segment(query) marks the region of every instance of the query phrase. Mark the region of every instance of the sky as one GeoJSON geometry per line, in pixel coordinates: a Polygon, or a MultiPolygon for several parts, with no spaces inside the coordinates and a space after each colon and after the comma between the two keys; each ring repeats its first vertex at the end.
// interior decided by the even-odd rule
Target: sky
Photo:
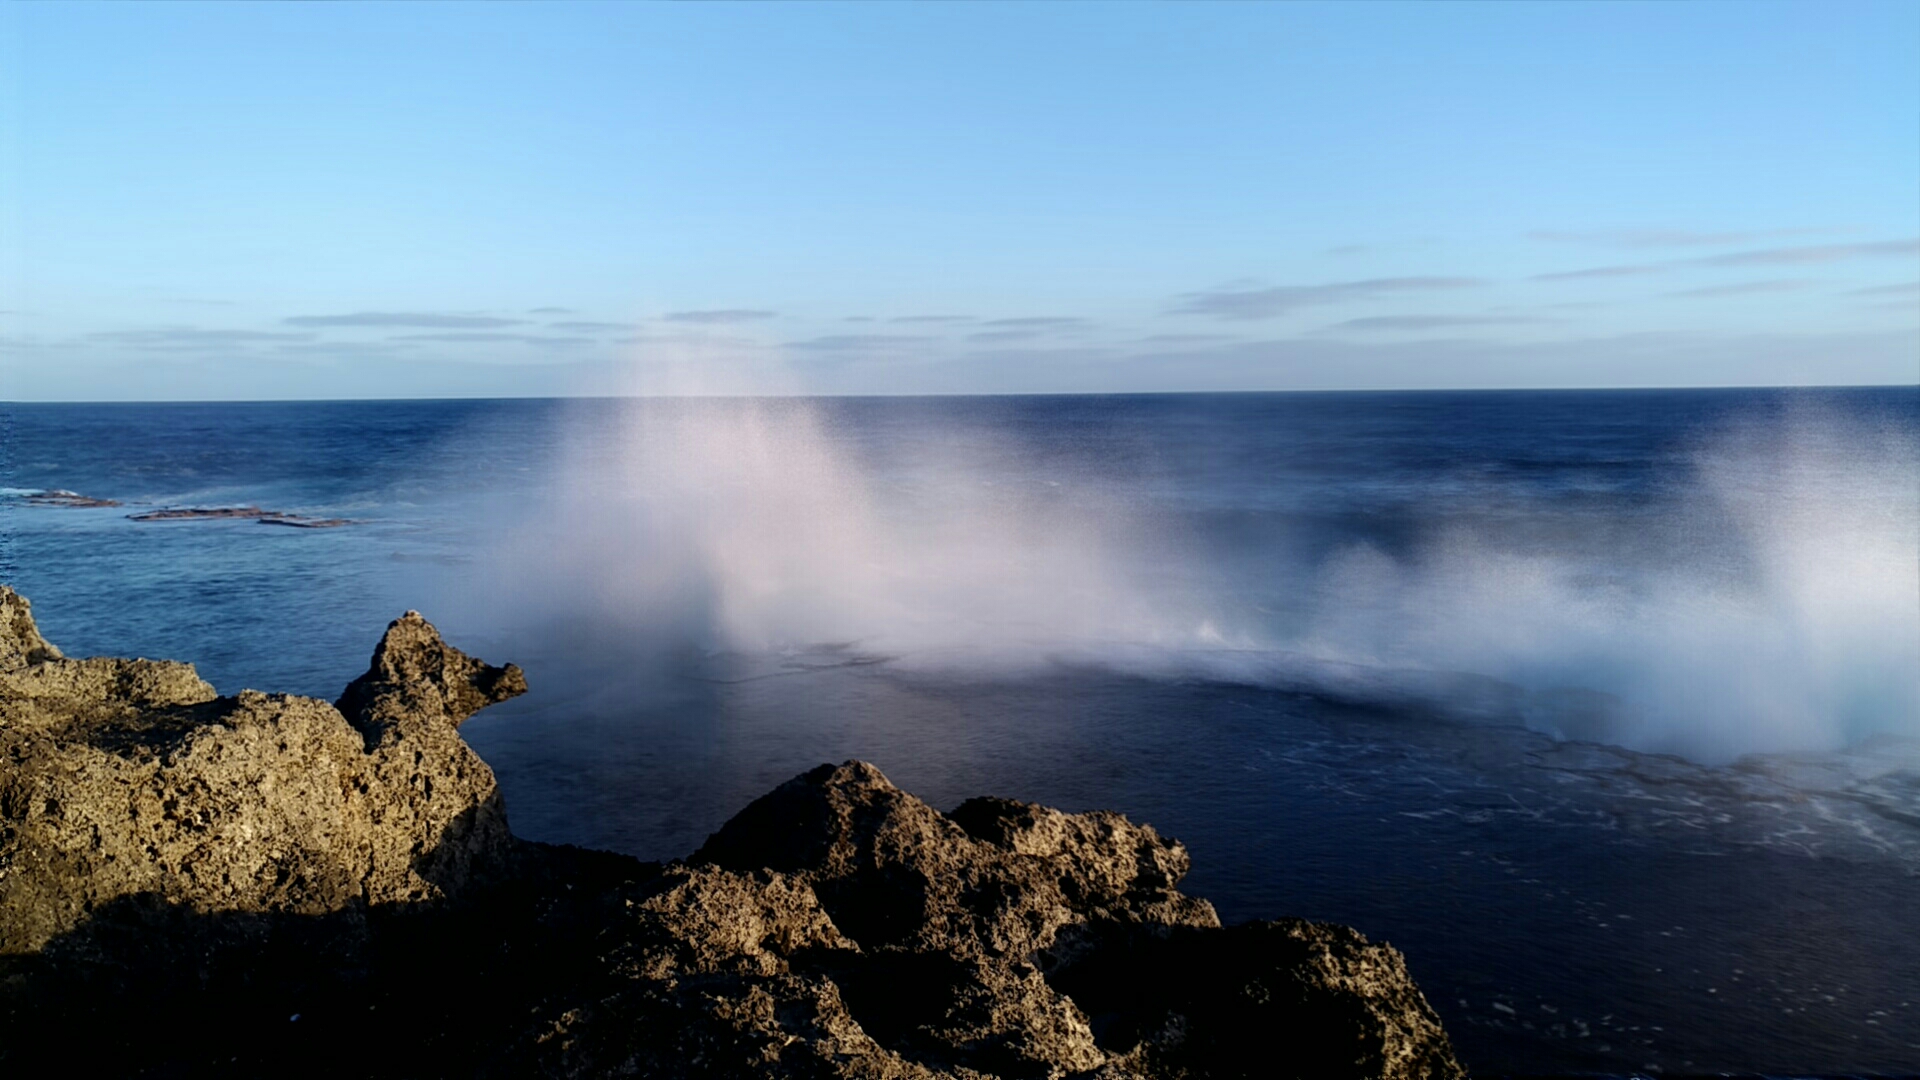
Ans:
{"type": "Polygon", "coordinates": [[[975,393],[1920,383],[1920,3],[886,4],[0,4],[0,401],[529,396],[649,392],[975,393]]]}

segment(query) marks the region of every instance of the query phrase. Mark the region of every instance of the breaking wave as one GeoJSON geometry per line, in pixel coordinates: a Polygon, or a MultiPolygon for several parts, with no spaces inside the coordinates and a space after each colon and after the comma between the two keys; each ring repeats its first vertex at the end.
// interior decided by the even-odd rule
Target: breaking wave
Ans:
{"type": "Polygon", "coordinates": [[[1553,734],[1719,761],[1752,751],[1833,750],[1877,732],[1920,736],[1920,461],[1912,427],[1812,411],[1728,426],[1698,440],[1687,472],[1648,504],[1541,528],[1540,517],[1563,513],[1548,503],[1493,521],[1448,511],[1478,496],[1453,489],[1398,551],[1358,537],[1334,543],[1310,560],[1259,557],[1222,562],[1200,524],[1115,476],[1035,468],[1009,442],[927,427],[876,435],[814,398],[632,398],[581,420],[542,505],[502,537],[490,565],[520,614],[610,665],[729,679],[883,661],[960,678],[1009,677],[1064,662],[1136,675],[1249,682],[1470,717],[1516,721],[1553,734]]]}

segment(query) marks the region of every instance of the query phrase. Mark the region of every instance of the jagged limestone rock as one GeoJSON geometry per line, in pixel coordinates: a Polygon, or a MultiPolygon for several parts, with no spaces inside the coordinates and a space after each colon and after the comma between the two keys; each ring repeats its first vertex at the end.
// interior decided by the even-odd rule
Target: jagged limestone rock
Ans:
{"type": "Polygon", "coordinates": [[[9,671],[28,665],[61,658],[61,652],[41,636],[32,618],[30,602],[6,586],[0,586],[0,671],[9,671]]]}
{"type": "Polygon", "coordinates": [[[1189,863],[1184,847],[1111,812],[1072,814],[1003,799],[972,799],[949,816],[897,788],[871,765],[858,761],[811,770],[753,803],[709,839],[688,865],[625,888],[591,975],[543,1005],[534,1028],[495,1065],[497,1075],[924,1078],[1097,1076],[1107,1080],[1216,1076],[1449,1078],[1463,1076],[1443,1031],[1395,952],[1348,929],[1293,920],[1222,929],[1210,905],[1176,891],[1189,863]]]}
{"type": "Polygon", "coordinates": [[[492,774],[457,732],[473,711],[526,690],[519,668],[487,666],[448,646],[417,612],[397,619],[337,703],[250,691],[221,698],[185,664],[141,660],[68,660],[38,635],[25,600],[0,586],[0,1072],[42,1064],[89,1074],[250,1074],[899,1078],[1067,1077],[1146,1080],[1223,1076],[1460,1078],[1440,1025],[1395,951],[1342,927],[1287,920],[1222,928],[1210,904],[1177,891],[1190,863],[1185,847],[1113,812],[1072,813],[985,797],[942,814],[861,761],[810,770],[746,807],[685,863],[661,864],[514,840],[492,774]],[[411,1048],[398,1057],[367,1057],[372,1045],[411,1048]]]}
{"type": "Polygon", "coordinates": [[[31,953],[117,898],[140,895],[202,911],[317,913],[442,897],[507,862],[513,844],[492,772],[458,737],[456,725],[475,708],[523,690],[518,668],[489,668],[444,645],[432,628],[413,614],[391,625],[370,669],[342,700],[357,709],[351,718],[321,700],[248,691],[221,698],[186,664],[141,660],[64,658],[40,638],[24,601],[0,586],[0,658],[11,658],[0,680],[0,953],[31,953]]]}

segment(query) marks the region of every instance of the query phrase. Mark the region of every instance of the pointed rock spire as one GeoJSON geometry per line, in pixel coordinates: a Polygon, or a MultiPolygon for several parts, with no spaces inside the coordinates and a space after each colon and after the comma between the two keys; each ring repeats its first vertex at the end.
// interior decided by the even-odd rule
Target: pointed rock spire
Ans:
{"type": "Polygon", "coordinates": [[[483,707],[523,694],[528,686],[518,665],[490,666],[446,644],[435,627],[413,610],[392,622],[374,652],[368,672],[348,685],[335,706],[372,741],[380,732],[407,721],[432,723],[443,719],[455,727],[483,707]]]}
{"type": "Polygon", "coordinates": [[[0,585],[0,670],[11,670],[62,658],[62,652],[41,636],[32,617],[30,602],[8,586],[0,585]]]}

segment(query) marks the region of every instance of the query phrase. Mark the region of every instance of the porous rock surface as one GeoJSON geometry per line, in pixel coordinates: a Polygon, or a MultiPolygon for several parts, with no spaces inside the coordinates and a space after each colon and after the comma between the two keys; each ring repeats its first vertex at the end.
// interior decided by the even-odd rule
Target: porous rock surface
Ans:
{"type": "Polygon", "coordinates": [[[748,806],[686,862],[622,890],[594,977],[540,1008],[541,1025],[501,1063],[501,1076],[530,1071],[566,1076],[1098,1077],[1103,1079],[1212,1076],[1451,1077],[1462,1075],[1443,1032],[1395,951],[1345,928],[1287,919],[1222,929],[1211,905],[1175,889],[1190,864],[1183,846],[1111,812],[1072,814],[1010,800],[979,798],[944,815],[858,761],[813,769],[748,806]]]}
{"type": "Polygon", "coordinates": [[[513,844],[493,774],[456,733],[459,722],[485,704],[525,691],[519,669],[483,666],[447,646],[416,612],[391,624],[368,672],[349,686],[339,708],[313,699],[248,691],[223,699],[187,664],[139,659],[67,659],[39,636],[26,599],[0,586],[0,953],[34,952],[112,900],[137,894],[197,910],[318,914],[361,905],[427,900],[466,886],[479,869],[503,864],[513,844]]]}
{"type": "Polygon", "coordinates": [[[489,667],[451,648],[414,612],[391,624],[369,668],[336,702],[247,692],[221,699],[187,665],[139,660],[67,660],[37,635],[25,599],[0,590],[0,1072],[57,1046],[63,1065],[92,1073],[907,1078],[1462,1077],[1445,1035],[1395,951],[1346,928],[1287,919],[1222,928],[1210,904],[1177,891],[1189,861],[1183,846],[1111,812],[1072,814],[1004,799],[977,798],[942,814],[861,761],[810,770],[748,806],[687,860],[664,865],[512,839],[492,775],[456,731],[475,710],[525,690],[519,669],[489,667]]]}

